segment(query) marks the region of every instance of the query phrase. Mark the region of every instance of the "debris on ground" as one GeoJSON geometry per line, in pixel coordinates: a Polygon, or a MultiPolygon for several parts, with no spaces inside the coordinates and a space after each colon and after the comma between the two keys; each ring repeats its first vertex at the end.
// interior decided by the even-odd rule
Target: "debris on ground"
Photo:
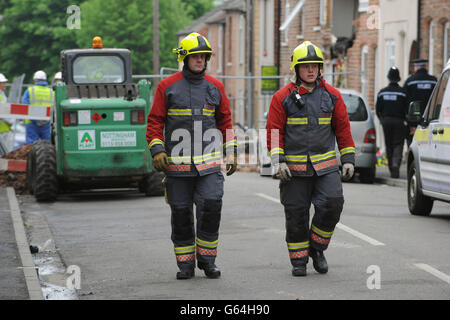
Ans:
{"type": "MultiPolygon", "coordinates": [[[[14,187],[16,194],[23,195],[28,194],[26,183],[26,172],[0,171],[0,187],[14,187]]],[[[3,159],[14,160],[26,160],[29,152],[31,151],[32,145],[25,145],[20,148],[16,150],[10,152],[2,157],[3,159]]]]}
{"type": "Polygon", "coordinates": [[[32,147],[32,145],[25,145],[20,148],[16,150],[14,150],[3,156],[2,158],[6,159],[19,160],[27,160],[27,156],[30,151],[31,151],[32,147]]]}

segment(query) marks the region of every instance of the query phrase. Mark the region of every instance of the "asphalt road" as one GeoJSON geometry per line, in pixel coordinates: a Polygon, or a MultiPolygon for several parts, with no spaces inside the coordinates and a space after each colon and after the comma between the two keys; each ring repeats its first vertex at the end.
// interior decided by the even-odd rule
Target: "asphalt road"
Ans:
{"type": "Polygon", "coordinates": [[[175,280],[177,269],[170,236],[170,212],[162,197],[147,198],[135,192],[100,192],[61,197],[54,204],[37,204],[31,196],[19,196],[24,219],[34,226],[30,230],[31,241],[40,246],[51,236],[65,268],[71,265],[79,266],[81,273],[81,288],[76,291],[78,299],[261,299],[376,299],[450,299],[450,293],[450,216],[450,204],[436,202],[431,217],[418,217],[410,215],[406,203],[406,189],[377,184],[367,185],[354,182],[344,184],[345,203],[344,211],[329,248],[325,253],[329,264],[329,272],[324,275],[315,272],[310,260],[307,277],[295,278],[291,276],[291,268],[285,241],[284,214],[279,202],[278,181],[252,173],[239,173],[226,178],[224,202],[220,232],[217,265],[223,270],[221,279],[209,279],[197,268],[195,278],[185,281],[175,280]]]}

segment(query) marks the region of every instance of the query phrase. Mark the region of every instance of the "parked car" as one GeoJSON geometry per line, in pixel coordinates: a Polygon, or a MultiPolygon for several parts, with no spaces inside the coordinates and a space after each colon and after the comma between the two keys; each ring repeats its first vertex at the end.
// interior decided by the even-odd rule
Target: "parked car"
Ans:
{"type": "MultiPolygon", "coordinates": [[[[360,93],[352,90],[343,89],[339,89],[346,106],[350,122],[352,135],[355,143],[356,154],[355,159],[355,172],[359,173],[359,178],[362,183],[373,183],[375,179],[376,165],[376,138],[374,121],[368,104],[360,93]]],[[[259,166],[261,175],[274,175],[273,168],[270,162],[270,158],[268,154],[266,142],[266,134],[265,130],[260,130],[259,141],[259,166]]],[[[341,166],[339,152],[337,152],[337,158],[341,166]]]]}
{"type": "Polygon", "coordinates": [[[422,116],[420,114],[420,102],[411,102],[408,115],[409,119],[419,122],[408,152],[407,164],[408,180],[407,198],[410,214],[426,216],[430,214],[435,200],[450,202],[450,80],[450,59],[441,75],[439,81],[435,87],[422,116]]]}
{"type": "MultiPolygon", "coordinates": [[[[368,104],[362,94],[356,91],[347,89],[337,89],[339,90],[346,105],[351,127],[352,136],[355,143],[355,172],[359,174],[360,181],[364,183],[373,183],[375,179],[377,157],[376,159],[376,135],[374,121],[368,104]]],[[[338,160],[340,160],[339,152],[337,152],[338,160]]]]}

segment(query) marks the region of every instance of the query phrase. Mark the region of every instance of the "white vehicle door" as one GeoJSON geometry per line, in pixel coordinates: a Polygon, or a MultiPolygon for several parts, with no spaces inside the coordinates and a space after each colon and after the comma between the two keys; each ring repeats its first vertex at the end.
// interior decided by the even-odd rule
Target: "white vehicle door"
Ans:
{"type": "Polygon", "coordinates": [[[442,108],[442,104],[444,95],[448,82],[449,71],[446,71],[436,86],[430,99],[429,104],[426,110],[425,119],[428,124],[426,128],[421,128],[423,138],[427,137],[427,140],[419,144],[420,166],[420,171],[422,186],[425,191],[442,192],[442,186],[445,182],[446,176],[444,173],[449,166],[449,158],[443,158],[441,143],[442,137],[445,132],[440,116],[442,108]]]}
{"type": "Polygon", "coordinates": [[[437,133],[438,137],[436,147],[436,166],[440,173],[440,192],[450,195],[450,80],[449,82],[450,74],[450,70],[446,70],[441,77],[439,88],[436,99],[436,111],[440,110],[440,115],[437,127],[437,133]]]}

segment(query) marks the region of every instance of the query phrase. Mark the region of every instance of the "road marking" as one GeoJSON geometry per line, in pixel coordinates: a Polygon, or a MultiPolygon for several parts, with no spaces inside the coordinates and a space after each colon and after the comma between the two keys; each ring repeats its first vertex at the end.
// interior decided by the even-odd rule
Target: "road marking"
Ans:
{"type": "Polygon", "coordinates": [[[256,193],[257,197],[258,196],[266,199],[277,203],[281,203],[279,199],[272,197],[262,193],[256,193]]]}
{"type": "MultiPolygon", "coordinates": [[[[385,244],[364,234],[353,229],[341,223],[339,223],[335,226],[338,228],[349,233],[354,236],[375,246],[384,246],[385,244]]],[[[280,203],[280,200],[262,193],[256,193],[254,194],[258,196],[277,203],[280,203]]]]}
{"type": "Polygon", "coordinates": [[[449,284],[450,284],[450,276],[434,268],[429,265],[421,263],[416,263],[418,264],[414,264],[414,266],[431,274],[445,282],[449,284]]]}
{"type": "Polygon", "coordinates": [[[368,236],[357,231],[347,226],[342,224],[343,223],[339,223],[335,226],[338,228],[351,234],[356,237],[369,243],[375,246],[384,246],[385,244],[368,236]]]}

